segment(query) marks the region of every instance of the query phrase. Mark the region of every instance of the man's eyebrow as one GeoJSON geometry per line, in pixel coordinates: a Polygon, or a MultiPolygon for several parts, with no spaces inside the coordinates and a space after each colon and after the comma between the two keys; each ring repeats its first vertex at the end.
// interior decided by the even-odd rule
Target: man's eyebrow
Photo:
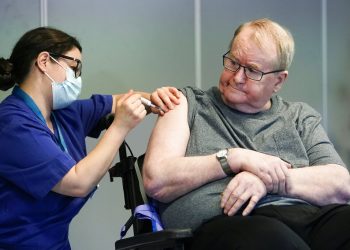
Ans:
{"type": "Polygon", "coordinates": [[[257,64],[253,63],[249,63],[247,66],[247,67],[257,70],[261,71],[260,66],[257,64]]]}
{"type": "MultiPolygon", "coordinates": [[[[259,65],[253,62],[251,63],[245,64],[242,66],[246,66],[244,67],[255,69],[261,71],[259,65]]],[[[237,62],[241,64],[240,60],[236,59],[238,58],[232,57],[234,58],[230,58],[237,62]]]]}

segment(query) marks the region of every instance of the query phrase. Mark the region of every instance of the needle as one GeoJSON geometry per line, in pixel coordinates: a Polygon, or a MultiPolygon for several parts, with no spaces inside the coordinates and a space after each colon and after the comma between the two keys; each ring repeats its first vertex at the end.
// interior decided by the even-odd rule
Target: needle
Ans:
{"type": "Polygon", "coordinates": [[[151,107],[155,108],[164,112],[161,108],[155,105],[149,100],[145,98],[141,97],[141,101],[143,104],[148,106],[151,107]]]}

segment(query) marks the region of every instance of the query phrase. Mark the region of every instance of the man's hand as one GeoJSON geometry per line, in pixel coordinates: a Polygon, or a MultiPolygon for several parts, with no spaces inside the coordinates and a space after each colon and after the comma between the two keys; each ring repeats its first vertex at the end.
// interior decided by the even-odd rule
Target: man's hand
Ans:
{"type": "Polygon", "coordinates": [[[170,110],[174,109],[174,105],[178,105],[180,103],[179,98],[180,100],[180,93],[176,88],[172,87],[162,87],[157,89],[151,94],[150,99],[153,103],[161,109],[161,110],[152,109],[152,112],[158,113],[162,115],[170,110]]]}
{"type": "Polygon", "coordinates": [[[238,172],[246,171],[251,173],[255,175],[261,179],[265,185],[268,193],[286,193],[286,179],[288,174],[288,170],[292,166],[278,157],[265,154],[261,153],[251,150],[239,148],[235,148],[230,150],[229,156],[229,164],[232,169],[232,166],[238,166],[238,172]]]}
{"type": "Polygon", "coordinates": [[[224,210],[224,213],[230,216],[234,215],[242,206],[244,204],[249,201],[242,214],[244,216],[248,215],[254,208],[256,204],[260,199],[266,195],[266,188],[264,184],[258,177],[251,173],[247,172],[240,172],[231,180],[222,194],[221,202],[221,206],[224,210]]]}

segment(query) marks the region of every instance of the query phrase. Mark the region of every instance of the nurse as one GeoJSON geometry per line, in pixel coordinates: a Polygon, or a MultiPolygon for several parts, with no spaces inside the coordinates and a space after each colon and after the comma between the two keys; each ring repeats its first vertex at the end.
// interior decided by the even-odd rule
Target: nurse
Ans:
{"type": "Polygon", "coordinates": [[[22,36],[15,46],[9,59],[0,58],[0,90],[6,90],[13,87],[12,93],[0,104],[0,249],[32,250],[49,249],[70,249],[68,238],[68,230],[71,220],[79,211],[94,191],[97,184],[108,170],[121,144],[126,136],[151,110],[141,102],[141,97],[149,99],[162,109],[152,109],[152,112],[162,115],[179,103],[177,89],[169,87],[160,88],[151,94],[131,91],[125,94],[115,95],[93,95],[90,99],[77,100],[81,90],[82,48],[75,38],[57,29],[43,27],[30,30],[22,36]],[[87,155],[85,140],[86,136],[98,137],[101,131],[95,129],[100,119],[110,113],[115,114],[115,119],[94,149],[87,155]]]}

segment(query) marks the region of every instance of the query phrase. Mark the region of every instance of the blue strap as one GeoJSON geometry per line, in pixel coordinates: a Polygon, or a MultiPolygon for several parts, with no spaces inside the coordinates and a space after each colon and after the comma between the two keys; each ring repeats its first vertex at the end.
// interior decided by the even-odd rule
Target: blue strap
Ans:
{"type": "Polygon", "coordinates": [[[59,143],[59,145],[64,152],[68,153],[68,149],[64,139],[63,135],[61,131],[61,127],[60,124],[57,119],[53,112],[52,111],[52,116],[57,128],[58,137],[59,143]]]}
{"type": "MultiPolygon", "coordinates": [[[[30,108],[43,124],[46,126],[46,122],[40,110],[31,97],[24,91],[16,85],[13,90],[12,94],[19,98],[23,100],[26,105],[30,108]]],[[[54,120],[54,124],[55,124],[57,128],[58,138],[58,143],[56,142],[64,152],[68,153],[68,150],[64,139],[62,134],[60,125],[52,111],[52,116],[54,120]]]]}
{"type": "Polygon", "coordinates": [[[153,206],[149,204],[144,204],[136,207],[134,214],[134,216],[138,219],[150,219],[152,223],[152,228],[153,232],[163,230],[163,227],[161,222],[160,221],[158,214],[155,210],[154,206],[153,206]]]}
{"type": "MultiPolygon", "coordinates": [[[[134,212],[133,219],[146,219],[151,220],[152,224],[152,230],[153,232],[160,231],[164,229],[159,217],[159,216],[154,207],[152,204],[144,204],[136,207],[134,212]]],[[[126,234],[130,226],[126,225],[129,223],[127,223],[121,228],[120,235],[121,240],[126,234]]]]}

